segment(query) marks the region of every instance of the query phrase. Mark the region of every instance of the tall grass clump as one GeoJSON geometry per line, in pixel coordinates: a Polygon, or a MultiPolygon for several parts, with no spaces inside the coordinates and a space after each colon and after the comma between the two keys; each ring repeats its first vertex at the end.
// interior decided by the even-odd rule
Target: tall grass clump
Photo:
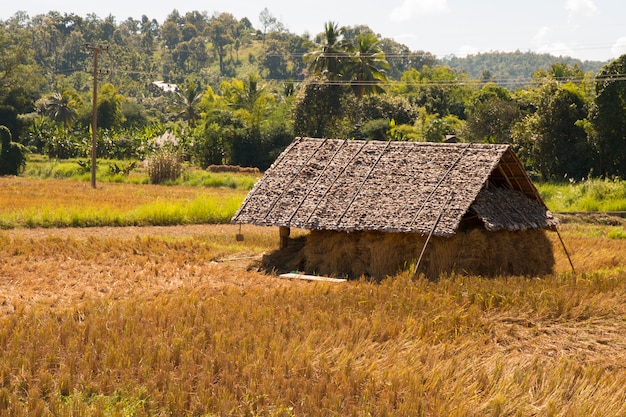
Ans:
{"type": "Polygon", "coordinates": [[[161,184],[169,181],[172,182],[176,181],[182,173],[182,163],[179,153],[165,148],[163,148],[155,152],[147,161],[147,169],[148,175],[152,184],[161,184]]]}

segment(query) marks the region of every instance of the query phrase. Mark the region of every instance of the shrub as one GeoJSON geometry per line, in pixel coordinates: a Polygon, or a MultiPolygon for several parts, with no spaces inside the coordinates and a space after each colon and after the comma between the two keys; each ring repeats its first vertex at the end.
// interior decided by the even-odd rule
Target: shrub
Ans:
{"type": "Polygon", "coordinates": [[[26,149],[22,144],[11,142],[11,132],[6,126],[0,126],[0,175],[18,175],[24,168],[26,161],[26,149]]]}
{"type": "Polygon", "coordinates": [[[156,184],[160,184],[166,181],[175,181],[180,175],[182,171],[182,166],[180,156],[177,152],[166,149],[160,149],[153,154],[152,157],[147,160],[147,170],[151,183],[156,184]]]}

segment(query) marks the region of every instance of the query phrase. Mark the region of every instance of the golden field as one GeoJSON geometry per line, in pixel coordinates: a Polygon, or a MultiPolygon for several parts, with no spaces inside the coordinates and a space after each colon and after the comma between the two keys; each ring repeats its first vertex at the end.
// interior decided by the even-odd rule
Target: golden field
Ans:
{"type": "MultiPolygon", "coordinates": [[[[182,416],[626,416],[626,241],[613,231],[624,228],[613,218],[610,225],[570,220],[559,228],[577,271],[572,272],[555,233],[549,233],[557,260],[557,274],[545,277],[443,277],[433,281],[404,274],[375,283],[362,280],[338,284],[288,281],[255,270],[261,255],[278,247],[278,230],[243,226],[244,242],[236,241],[237,226],[208,224],[151,227],[17,228],[0,231],[0,416],[42,415],[182,416]]],[[[141,188],[122,189],[110,204],[132,204],[141,188]]],[[[103,187],[84,204],[91,211],[113,188],[103,187]]],[[[8,203],[2,190],[1,216],[35,197],[8,203]]],[[[69,207],[75,183],[67,181],[64,200],[69,207]]],[[[155,192],[186,192],[182,189],[155,187],[155,192]]]]}

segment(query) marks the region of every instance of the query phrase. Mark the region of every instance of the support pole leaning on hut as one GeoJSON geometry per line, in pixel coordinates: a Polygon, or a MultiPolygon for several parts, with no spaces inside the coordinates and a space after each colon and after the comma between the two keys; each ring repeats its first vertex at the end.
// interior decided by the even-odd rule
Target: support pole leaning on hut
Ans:
{"type": "Polygon", "coordinates": [[[422,259],[429,242],[433,234],[443,215],[445,209],[449,204],[452,200],[454,193],[451,193],[448,199],[441,209],[436,220],[433,225],[425,242],[415,267],[413,276],[414,278],[417,276],[422,259]]]}
{"type": "Polygon", "coordinates": [[[553,230],[556,232],[560,242],[563,248],[570,265],[572,270],[572,272],[576,272],[571,258],[566,246],[557,227],[553,225],[553,230]]]}

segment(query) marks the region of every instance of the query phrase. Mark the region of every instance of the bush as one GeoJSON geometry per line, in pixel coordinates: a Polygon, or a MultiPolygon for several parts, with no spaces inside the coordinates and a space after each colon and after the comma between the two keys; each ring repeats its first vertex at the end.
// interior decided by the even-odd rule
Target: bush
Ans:
{"type": "Polygon", "coordinates": [[[26,161],[26,156],[27,150],[22,144],[11,142],[11,132],[6,126],[0,126],[0,175],[18,175],[24,168],[26,161]]]}
{"type": "Polygon", "coordinates": [[[152,184],[160,184],[166,181],[175,181],[181,175],[182,167],[180,156],[177,152],[166,149],[162,149],[155,152],[152,157],[147,160],[147,171],[152,184]]]}

